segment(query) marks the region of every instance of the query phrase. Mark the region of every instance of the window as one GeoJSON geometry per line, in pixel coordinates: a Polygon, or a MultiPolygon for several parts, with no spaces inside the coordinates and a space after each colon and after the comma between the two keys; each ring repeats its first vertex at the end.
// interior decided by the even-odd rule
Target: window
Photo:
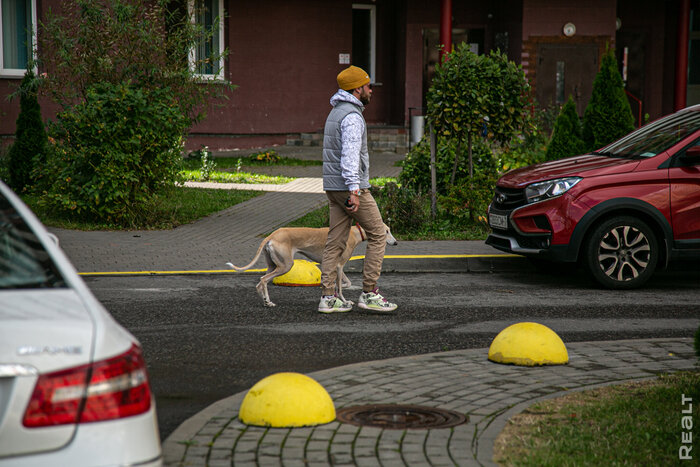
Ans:
{"type": "Polygon", "coordinates": [[[700,85],[700,2],[698,2],[697,8],[691,9],[690,16],[691,14],[690,25],[689,60],[688,59],[689,67],[688,84],[693,85],[700,85]]]}
{"type": "Polygon", "coordinates": [[[700,128],[700,113],[691,111],[675,113],[649,124],[602,149],[596,153],[615,157],[645,158],[652,157],[670,148],[689,136],[700,128]]]}
{"type": "Polygon", "coordinates": [[[0,194],[0,289],[65,287],[66,285],[56,266],[31,229],[9,200],[4,195],[0,194]]]}
{"type": "Polygon", "coordinates": [[[1,33],[0,38],[0,76],[19,77],[24,75],[28,63],[33,56],[33,51],[36,40],[36,32],[33,26],[36,22],[36,0],[0,0],[1,33]]]}
{"type": "Polygon", "coordinates": [[[556,92],[556,103],[560,105],[565,103],[566,98],[565,93],[565,61],[556,61],[556,82],[555,86],[556,92]]]}
{"type": "Polygon", "coordinates": [[[700,103],[700,1],[695,0],[691,2],[690,19],[688,69],[687,94],[687,99],[686,104],[688,106],[700,103]]]}
{"type": "Polygon", "coordinates": [[[224,41],[224,19],[223,0],[194,0],[189,3],[192,20],[201,30],[203,36],[191,52],[190,57],[190,63],[196,73],[207,79],[224,79],[223,47],[224,41]]]}
{"type": "Polygon", "coordinates": [[[368,72],[373,83],[375,82],[375,58],[376,36],[375,5],[353,4],[352,29],[352,64],[359,67],[368,72]]]}

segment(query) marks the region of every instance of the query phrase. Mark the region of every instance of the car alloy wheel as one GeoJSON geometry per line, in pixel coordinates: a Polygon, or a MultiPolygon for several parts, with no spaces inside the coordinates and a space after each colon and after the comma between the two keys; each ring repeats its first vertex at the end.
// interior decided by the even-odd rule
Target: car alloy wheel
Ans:
{"type": "Polygon", "coordinates": [[[622,216],[610,219],[598,226],[588,238],[586,255],[585,259],[589,270],[594,278],[605,287],[616,289],[626,289],[639,287],[653,275],[658,259],[659,254],[656,238],[653,232],[646,223],[636,218],[627,216],[622,216]]]}

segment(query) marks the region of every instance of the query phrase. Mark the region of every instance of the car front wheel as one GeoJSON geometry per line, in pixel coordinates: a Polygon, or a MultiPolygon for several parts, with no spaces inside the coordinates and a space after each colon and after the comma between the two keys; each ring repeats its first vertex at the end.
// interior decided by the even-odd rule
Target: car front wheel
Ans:
{"type": "Polygon", "coordinates": [[[658,262],[659,250],[656,238],[651,228],[644,222],[634,217],[626,216],[620,216],[605,221],[596,228],[587,239],[585,257],[586,266],[595,280],[607,288],[616,289],[629,289],[641,286],[652,276],[658,262]]]}

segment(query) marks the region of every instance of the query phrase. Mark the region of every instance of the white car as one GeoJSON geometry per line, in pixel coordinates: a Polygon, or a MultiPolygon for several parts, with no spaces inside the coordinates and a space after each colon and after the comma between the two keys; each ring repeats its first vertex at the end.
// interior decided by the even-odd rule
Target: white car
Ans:
{"type": "Polygon", "coordinates": [[[162,459],[155,405],[140,344],[127,330],[120,326],[92,294],[58,245],[31,211],[4,183],[0,180],[0,467],[44,466],[161,466],[162,459]]]}

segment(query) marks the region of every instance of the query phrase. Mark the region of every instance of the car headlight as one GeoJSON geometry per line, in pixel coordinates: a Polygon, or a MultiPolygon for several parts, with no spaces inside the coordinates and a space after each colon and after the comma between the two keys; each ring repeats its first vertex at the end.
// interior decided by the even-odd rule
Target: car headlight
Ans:
{"type": "Polygon", "coordinates": [[[528,186],[525,190],[525,195],[528,203],[532,203],[556,197],[561,195],[566,192],[578,183],[583,178],[577,177],[567,177],[533,184],[528,186]]]}

